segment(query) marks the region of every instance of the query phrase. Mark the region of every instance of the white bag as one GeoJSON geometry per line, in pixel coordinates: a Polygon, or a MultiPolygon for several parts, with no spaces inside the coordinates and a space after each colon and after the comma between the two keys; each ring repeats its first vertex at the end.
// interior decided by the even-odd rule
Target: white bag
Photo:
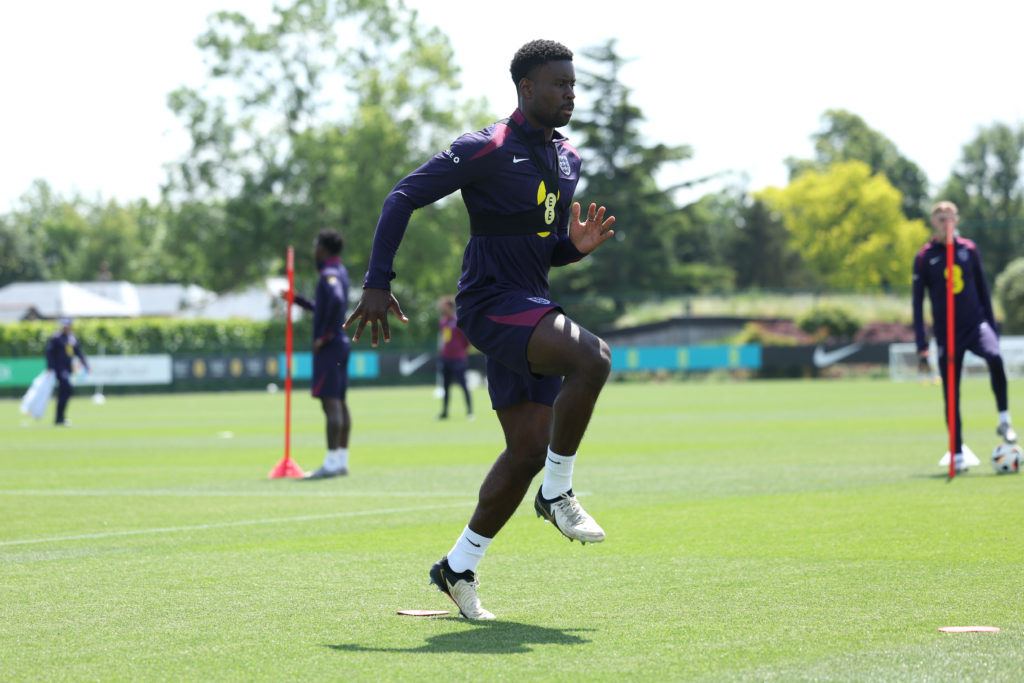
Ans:
{"type": "Polygon", "coordinates": [[[52,395],[56,381],[55,373],[45,370],[35,378],[23,398],[21,404],[21,413],[30,414],[37,419],[42,419],[48,403],[52,395]]]}

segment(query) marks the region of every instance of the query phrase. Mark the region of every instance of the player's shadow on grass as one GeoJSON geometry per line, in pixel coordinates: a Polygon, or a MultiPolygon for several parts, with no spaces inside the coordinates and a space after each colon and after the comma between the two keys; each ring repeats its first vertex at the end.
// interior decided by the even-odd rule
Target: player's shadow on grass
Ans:
{"type": "Polygon", "coordinates": [[[371,652],[416,653],[515,654],[532,652],[531,645],[578,645],[591,642],[575,633],[593,629],[576,629],[566,630],[506,621],[472,622],[473,628],[431,636],[421,646],[409,648],[372,647],[355,644],[326,645],[331,649],[348,652],[371,652]]]}

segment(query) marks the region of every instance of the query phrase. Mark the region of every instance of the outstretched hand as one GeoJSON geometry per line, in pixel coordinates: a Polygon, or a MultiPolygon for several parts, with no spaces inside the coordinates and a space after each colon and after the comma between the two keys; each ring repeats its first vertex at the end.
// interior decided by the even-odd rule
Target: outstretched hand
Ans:
{"type": "Polygon", "coordinates": [[[576,249],[584,254],[588,254],[609,238],[613,236],[614,232],[611,227],[615,221],[614,215],[604,219],[606,209],[602,205],[599,209],[594,203],[590,204],[585,222],[580,222],[581,207],[577,201],[572,207],[572,213],[569,225],[569,236],[576,249]]]}
{"type": "Polygon", "coordinates": [[[357,343],[368,323],[371,331],[371,347],[378,347],[382,331],[384,343],[390,342],[391,334],[387,314],[390,310],[402,323],[407,323],[408,319],[402,311],[399,303],[390,290],[365,288],[358,304],[353,312],[344,323],[343,327],[347,329],[357,318],[361,319],[351,340],[357,343]]]}

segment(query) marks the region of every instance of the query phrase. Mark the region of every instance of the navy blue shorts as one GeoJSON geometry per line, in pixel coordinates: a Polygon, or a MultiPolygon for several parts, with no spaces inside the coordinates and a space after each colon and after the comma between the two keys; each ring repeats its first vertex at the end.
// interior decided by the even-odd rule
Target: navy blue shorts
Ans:
{"type": "Polygon", "coordinates": [[[441,358],[439,362],[439,368],[445,387],[454,382],[463,386],[466,384],[466,372],[468,368],[468,361],[466,358],[456,359],[449,359],[441,358]]]}
{"type": "Polygon", "coordinates": [[[313,354],[312,396],[319,398],[335,398],[344,400],[346,395],[348,377],[347,370],[350,352],[350,345],[341,343],[328,343],[318,352],[313,354]]]}
{"type": "MultiPolygon", "coordinates": [[[[987,360],[1000,357],[999,337],[987,322],[981,322],[978,327],[964,331],[958,330],[954,343],[954,350],[958,357],[963,355],[964,350],[968,350],[982,359],[987,360]]],[[[945,358],[945,344],[946,340],[944,331],[942,336],[935,335],[940,357],[945,358]]]]}
{"type": "Polygon", "coordinates": [[[537,324],[549,311],[562,309],[556,304],[546,299],[532,296],[522,292],[508,292],[490,299],[485,307],[458,311],[458,326],[466,335],[471,344],[485,355],[489,395],[494,410],[518,404],[523,399],[551,407],[561,387],[561,376],[544,376],[531,373],[527,357],[527,345],[537,324]]]}

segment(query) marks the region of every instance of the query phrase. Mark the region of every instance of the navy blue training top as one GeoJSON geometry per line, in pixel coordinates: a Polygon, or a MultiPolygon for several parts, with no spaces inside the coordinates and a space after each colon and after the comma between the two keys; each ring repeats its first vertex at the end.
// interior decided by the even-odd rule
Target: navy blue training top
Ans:
{"type": "Polygon", "coordinates": [[[72,332],[66,333],[62,330],[58,330],[48,339],[45,349],[47,368],[56,372],[59,376],[71,373],[73,357],[77,356],[86,368],[90,367],[76,337],[72,332]]]}
{"type": "Polygon", "coordinates": [[[531,128],[518,108],[509,118],[520,126],[526,141],[504,120],[476,132],[466,133],[399,182],[385,199],[374,237],[364,287],[390,289],[395,255],[413,211],[460,190],[474,229],[465,250],[457,300],[460,308],[484,306],[491,297],[512,290],[547,299],[549,295],[548,274],[550,267],[575,262],[583,257],[568,238],[568,224],[581,164],[580,155],[557,130],[550,141],[545,141],[543,130],[531,128]],[[488,235],[487,223],[515,223],[518,234],[508,234],[507,226],[488,235]],[[550,190],[544,177],[557,177],[558,188],[553,206],[548,207],[550,190]],[[543,173],[537,162],[549,165],[543,173]],[[534,157],[526,145],[533,146],[534,157]]]}
{"type": "MultiPolygon", "coordinates": [[[[996,326],[988,287],[983,272],[978,250],[974,242],[966,238],[956,237],[954,245],[954,321],[956,337],[972,334],[982,322],[988,322],[994,331],[996,326]]],[[[927,348],[927,341],[922,309],[925,290],[930,297],[936,342],[941,348],[946,346],[946,243],[931,240],[919,250],[914,260],[912,304],[916,346],[919,352],[927,348]]]]}
{"type": "Polygon", "coordinates": [[[347,308],[349,291],[349,278],[346,270],[339,257],[332,257],[320,265],[320,275],[314,302],[296,294],[294,302],[304,308],[313,311],[313,336],[314,342],[319,339],[325,343],[335,341],[346,345],[350,342],[342,327],[347,308]]]}

